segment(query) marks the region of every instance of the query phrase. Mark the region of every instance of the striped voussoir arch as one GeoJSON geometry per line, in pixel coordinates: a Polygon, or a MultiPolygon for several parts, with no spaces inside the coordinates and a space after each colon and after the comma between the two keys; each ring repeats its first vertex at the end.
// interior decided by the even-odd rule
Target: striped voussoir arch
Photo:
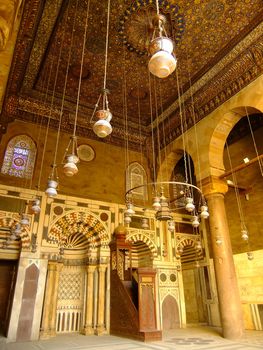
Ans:
{"type": "MultiPolygon", "coordinates": [[[[6,228],[10,229],[20,222],[21,219],[19,215],[18,214],[8,215],[0,213],[0,231],[1,229],[2,228],[6,228]]],[[[20,238],[21,240],[21,244],[22,250],[26,250],[30,248],[30,231],[28,227],[22,227],[21,230],[20,238]]]]}
{"type": "Polygon", "coordinates": [[[189,246],[194,248],[196,243],[196,239],[188,238],[183,238],[183,239],[179,241],[176,248],[178,249],[179,247],[183,248],[187,246],[189,247],[189,246]]]}
{"type": "Polygon", "coordinates": [[[196,249],[196,243],[197,239],[196,237],[190,238],[191,237],[186,237],[181,239],[178,243],[176,247],[176,251],[179,252],[182,264],[192,263],[195,261],[204,259],[203,254],[203,249],[196,249]]]}
{"type": "MultiPolygon", "coordinates": [[[[109,235],[105,226],[93,213],[80,211],[73,211],[59,218],[52,226],[48,234],[48,240],[58,243],[64,242],[64,247],[67,248],[67,242],[71,241],[71,246],[73,241],[68,238],[73,235],[83,235],[86,240],[86,245],[95,248],[109,243],[109,235]]],[[[76,243],[81,241],[79,238],[76,243]]],[[[77,248],[78,244],[74,246],[77,248]]]]}
{"type": "Polygon", "coordinates": [[[145,243],[147,245],[151,252],[153,257],[157,257],[157,248],[154,242],[145,234],[141,232],[136,232],[138,233],[133,233],[127,236],[126,239],[128,241],[135,243],[141,241],[145,243]]]}

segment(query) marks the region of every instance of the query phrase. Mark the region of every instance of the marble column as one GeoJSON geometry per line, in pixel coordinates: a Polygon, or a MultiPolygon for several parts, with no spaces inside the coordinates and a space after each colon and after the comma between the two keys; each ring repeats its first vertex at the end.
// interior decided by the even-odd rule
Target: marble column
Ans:
{"type": "Polygon", "coordinates": [[[63,264],[55,261],[49,261],[48,266],[48,273],[47,278],[45,295],[43,312],[42,321],[41,325],[40,338],[43,339],[49,338],[56,335],[56,318],[57,300],[58,290],[59,278],[59,274],[62,268],[63,268],[63,264]]]}
{"type": "Polygon", "coordinates": [[[99,275],[99,280],[98,299],[98,313],[96,329],[96,335],[105,334],[106,330],[105,323],[105,289],[106,271],[107,265],[100,265],[98,269],[99,275]]]}
{"type": "Polygon", "coordinates": [[[224,201],[224,194],[227,192],[228,188],[225,182],[218,179],[213,179],[210,183],[205,185],[203,189],[209,209],[210,217],[209,216],[210,227],[215,273],[217,285],[218,297],[220,314],[223,336],[228,339],[239,339],[243,334],[243,317],[238,285],[235,268],[228,225],[224,201]]]}
{"type": "Polygon", "coordinates": [[[97,267],[93,265],[89,265],[88,267],[87,265],[87,280],[86,299],[85,320],[84,328],[82,333],[86,335],[93,334],[94,334],[93,320],[93,316],[94,310],[93,311],[94,299],[93,297],[94,293],[94,272],[96,268],[97,267]]]}

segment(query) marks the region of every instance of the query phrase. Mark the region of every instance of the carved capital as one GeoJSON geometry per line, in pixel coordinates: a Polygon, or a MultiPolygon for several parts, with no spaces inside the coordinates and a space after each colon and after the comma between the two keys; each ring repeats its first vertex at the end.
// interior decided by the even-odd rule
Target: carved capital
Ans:
{"type": "Polygon", "coordinates": [[[223,180],[218,177],[212,176],[210,176],[202,180],[202,191],[205,196],[206,197],[213,194],[219,193],[224,195],[228,190],[228,186],[225,180],[223,180]]]}
{"type": "Polygon", "coordinates": [[[86,270],[87,274],[93,274],[96,269],[96,265],[88,265],[87,267],[86,265],[86,270]]]}

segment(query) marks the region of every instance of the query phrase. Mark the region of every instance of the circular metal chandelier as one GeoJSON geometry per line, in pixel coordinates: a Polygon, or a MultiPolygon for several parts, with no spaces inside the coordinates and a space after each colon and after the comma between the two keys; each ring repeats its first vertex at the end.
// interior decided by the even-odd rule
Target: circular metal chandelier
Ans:
{"type": "MultiPolygon", "coordinates": [[[[161,182],[152,182],[137,186],[130,189],[125,193],[126,209],[124,212],[124,223],[129,224],[133,215],[135,214],[134,207],[138,207],[142,208],[146,211],[151,205],[155,212],[155,218],[159,221],[168,221],[168,229],[174,232],[175,226],[173,219],[173,212],[186,211],[187,213],[192,215],[191,222],[193,227],[196,228],[200,225],[200,218],[207,219],[209,216],[208,208],[203,194],[200,188],[190,183],[173,181],[163,181],[161,182]],[[140,200],[136,194],[140,190],[145,189],[145,187],[152,190],[147,192],[152,194],[150,200],[140,200]]],[[[146,222],[144,222],[144,226],[146,227],[146,222]]]]}

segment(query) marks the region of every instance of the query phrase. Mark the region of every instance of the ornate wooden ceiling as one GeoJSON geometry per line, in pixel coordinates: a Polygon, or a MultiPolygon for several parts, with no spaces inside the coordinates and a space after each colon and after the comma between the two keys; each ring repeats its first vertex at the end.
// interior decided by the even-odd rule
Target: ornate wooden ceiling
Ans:
{"type": "MultiPolygon", "coordinates": [[[[139,0],[135,1],[111,0],[107,86],[110,90],[109,106],[113,115],[113,134],[103,141],[122,145],[125,132],[125,121],[127,115],[130,147],[138,149],[138,144],[144,143],[150,133],[151,125],[156,125],[156,116],[159,122],[163,120],[165,137],[161,137],[161,146],[167,144],[180,134],[178,95],[178,90],[184,102],[183,106],[189,128],[194,121],[191,107],[193,98],[196,121],[200,120],[262,73],[263,69],[263,9],[262,0],[246,0],[242,1],[228,0],[159,0],[160,11],[166,16],[166,28],[169,37],[173,38],[176,44],[175,51],[178,61],[177,72],[162,80],[149,76],[147,67],[148,59],[146,48],[153,31],[152,19],[155,11],[155,0],[139,0]]],[[[89,4],[87,34],[83,70],[81,79],[80,106],[78,117],[78,134],[91,138],[98,138],[93,134],[90,119],[103,84],[105,53],[107,7],[107,0],[27,0],[25,4],[4,106],[4,116],[9,120],[16,118],[39,123],[40,117],[51,118],[50,123],[51,127],[57,127],[63,94],[65,97],[63,109],[62,127],[64,131],[71,132],[74,121],[78,89],[82,47],[84,39],[85,18],[89,4]]]]}

